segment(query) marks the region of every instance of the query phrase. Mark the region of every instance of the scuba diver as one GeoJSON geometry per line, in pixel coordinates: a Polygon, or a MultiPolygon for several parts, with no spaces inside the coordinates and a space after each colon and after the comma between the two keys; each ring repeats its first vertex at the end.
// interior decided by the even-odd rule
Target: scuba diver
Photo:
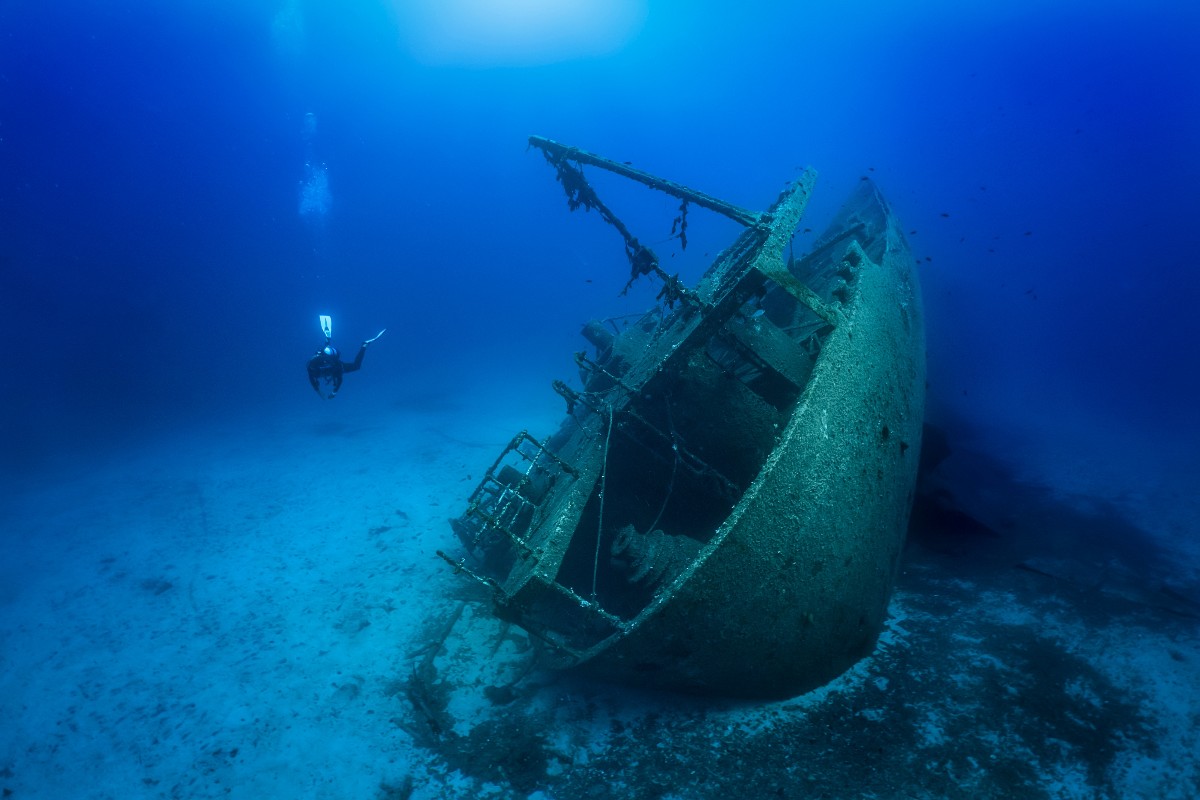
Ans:
{"type": "Polygon", "coordinates": [[[320,321],[326,344],[307,361],[307,370],[309,381],[315,391],[324,398],[331,399],[336,395],[342,384],[344,373],[360,369],[368,345],[382,336],[386,329],[381,330],[376,336],[363,342],[353,362],[347,363],[340,360],[339,352],[332,344],[332,333],[331,316],[321,315],[320,321]],[[333,388],[327,394],[322,390],[322,382],[333,388]]]}

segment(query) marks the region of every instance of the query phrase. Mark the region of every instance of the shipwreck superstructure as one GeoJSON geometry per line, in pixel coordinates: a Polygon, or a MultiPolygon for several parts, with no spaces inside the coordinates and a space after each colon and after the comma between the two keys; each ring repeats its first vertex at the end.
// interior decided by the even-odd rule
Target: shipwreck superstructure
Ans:
{"type": "Polygon", "coordinates": [[[660,283],[659,306],[623,329],[592,322],[583,331],[595,352],[577,354],[580,386],[554,383],[567,408],[559,431],[545,440],[520,432],[500,454],[453,523],[463,552],[440,554],[458,570],[489,587],[497,616],[521,626],[543,644],[547,663],[646,686],[741,696],[786,696],[824,684],[871,650],[882,626],[912,503],[920,445],[925,387],[923,314],[915,266],[901,230],[875,186],[866,179],[805,257],[787,255],[817,177],[808,169],[763,213],[752,212],[599,156],[534,136],[529,143],[544,154],[567,193],[569,205],[596,211],[622,235],[633,281],[646,276],[660,283]],[[583,167],[606,169],[681,200],[677,228],[685,236],[689,206],[706,208],[739,222],[745,229],[692,287],[671,276],[584,179],[583,167]]]}

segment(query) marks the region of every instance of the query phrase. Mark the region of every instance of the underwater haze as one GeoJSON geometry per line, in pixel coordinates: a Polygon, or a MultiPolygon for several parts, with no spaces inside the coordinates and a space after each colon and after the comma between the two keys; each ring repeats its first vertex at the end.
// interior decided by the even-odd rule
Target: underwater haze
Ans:
{"type": "MultiPolygon", "coordinates": [[[[259,414],[276,405],[310,401],[298,365],[318,337],[317,314],[334,314],[338,341],[359,340],[386,326],[393,336],[371,371],[395,388],[426,380],[434,364],[564,363],[577,322],[603,309],[624,283],[618,240],[597,221],[568,219],[551,171],[525,142],[534,133],[609,156],[750,208],[764,208],[802,164],[821,171],[815,211],[836,206],[862,174],[875,178],[912,231],[929,305],[931,393],[965,412],[1020,419],[1079,406],[1127,421],[1187,423],[1199,379],[1187,355],[1198,336],[1190,239],[1200,158],[1200,73],[1191,46],[1197,14],[1187,3],[744,3],[511,3],[69,3],[52,16],[36,3],[11,2],[1,10],[0,277],[14,368],[4,400],[5,466],[23,471],[42,458],[216,415],[259,414]]],[[[644,240],[667,239],[670,219],[649,219],[638,233],[644,240]]]]}
{"type": "MultiPolygon", "coordinates": [[[[741,785],[791,798],[844,786],[843,796],[1191,797],[1200,792],[1200,769],[1186,744],[1200,734],[1195,621],[1199,619],[1200,276],[1195,249],[1200,202],[1200,6],[1181,0],[718,2],[714,0],[254,0],[5,2],[0,5],[0,298],[8,357],[0,395],[0,705],[0,786],[14,797],[582,797],[598,785],[629,797],[727,797],[741,785]],[[1193,712],[1127,721],[1088,718],[1089,734],[1039,727],[1023,742],[1061,740],[1060,761],[1007,744],[993,749],[1021,764],[989,772],[985,745],[948,725],[905,721],[919,738],[891,740],[899,753],[957,739],[930,770],[854,773],[816,762],[804,780],[773,761],[657,785],[644,767],[607,782],[595,764],[652,763],[631,732],[620,752],[589,739],[547,757],[555,734],[515,737],[503,771],[473,763],[466,742],[415,734],[421,704],[389,684],[384,667],[404,679],[422,627],[456,581],[433,556],[479,476],[517,429],[551,430],[564,409],[549,383],[574,378],[583,323],[651,308],[660,287],[647,277],[632,284],[620,236],[595,213],[574,212],[530,135],[546,136],[760,212],[808,165],[820,172],[804,226],[820,232],[862,179],[874,180],[903,224],[917,262],[926,313],[929,419],[974,466],[956,471],[955,500],[993,534],[999,517],[1051,503],[1076,522],[1067,552],[1085,553],[1118,536],[1122,575],[1146,566],[1133,553],[1164,554],[1140,585],[1170,599],[1166,623],[1102,635],[1129,648],[1143,634],[1165,643],[1157,667],[1088,665],[1089,675],[1181,670],[1161,705],[1193,712]],[[329,314],[343,359],[385,328],[333,400],[311,389],[304,364],[325,341],[318,317],[329,314]]],[[[693,208],[686,251],[674,233],[675,201],[585,169],[618,216],[675,272],[693,282],[740,230],[727,219],[693,208]]],[[[658,733],[629,719],[664,719],[658,699],[557,688],[553,696],[605,707],[651,749],[658,733]]],[[[937,581],[901,587],[901,598],[946,593],[978,577],[974,546],[929,557],[937,581]]],[[[1118,681],[1067,694],[1103,697],[1088,708],[1159,708],[1118,681]]],[[[844,727],[848,764],[863,754],[864,718],[823,710],[844,727]]],[[[679,773],[717,746],[680,744],[679,773]]],[[[962,601],[1023,597],[1017,589],[978,589],[962,601]]],[[[793,246],[799,257],[816,234],[799,233],[793,246]]],[[[986,562],[1033,563],[1008,551],[986,562]]]]}

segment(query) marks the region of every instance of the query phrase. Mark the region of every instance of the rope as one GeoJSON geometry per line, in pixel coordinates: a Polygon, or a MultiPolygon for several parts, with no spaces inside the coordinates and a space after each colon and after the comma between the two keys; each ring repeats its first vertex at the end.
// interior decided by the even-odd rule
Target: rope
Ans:
{"type": "Polygon", "coordinates": [[[614,415],[611,404],[608,409],[608,422],[602,468],[599,497],[599,507],[598,526],[593,568],[591,595],[591,600],[594,604],[597,599],[597,576],[603,526],[607,463],[614,415]]]}
{"type": "Polygon", "coordinates": [[[648,534],[653,533],[662,517],[669,502],[673,489],[674,482],[680,460],[678,441],[678,435],[675,430],[670,408],[671,396],[668,391],[665,407],[668,424],[672,438],[672,448],[674,455],[672,470],[663,501],[656,517],[647,530],[648,534]]]}

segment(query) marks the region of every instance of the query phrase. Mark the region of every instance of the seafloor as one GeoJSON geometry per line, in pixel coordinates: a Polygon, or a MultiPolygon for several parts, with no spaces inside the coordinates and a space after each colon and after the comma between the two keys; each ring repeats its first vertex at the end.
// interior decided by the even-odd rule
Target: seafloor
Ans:
{"type": "Polygon", "coordinates": [[[525,634],[491,624],[468,583],[433,555],[453,543],[448,523],[500,447],[520,427],[549,431],[559,414],[552,401],[532,405],[508,383],[450,397],[411,397],[375,404],[363,394],[263,418],[240,420],[43,465],[8,489],[0,506],[5,555],[0,567],[0,790],[12,798],[809,798],[1191,798],[1200,796],[1200,634],[1198,467],[1179,443],[1095,419],[1045,430],[958,428],[949,458],[930,476],[914,522],[889,621],[874,655],[825,688],[789,701],[752,704],[635,692],[524,668],[533,651],[525,634]]]}

